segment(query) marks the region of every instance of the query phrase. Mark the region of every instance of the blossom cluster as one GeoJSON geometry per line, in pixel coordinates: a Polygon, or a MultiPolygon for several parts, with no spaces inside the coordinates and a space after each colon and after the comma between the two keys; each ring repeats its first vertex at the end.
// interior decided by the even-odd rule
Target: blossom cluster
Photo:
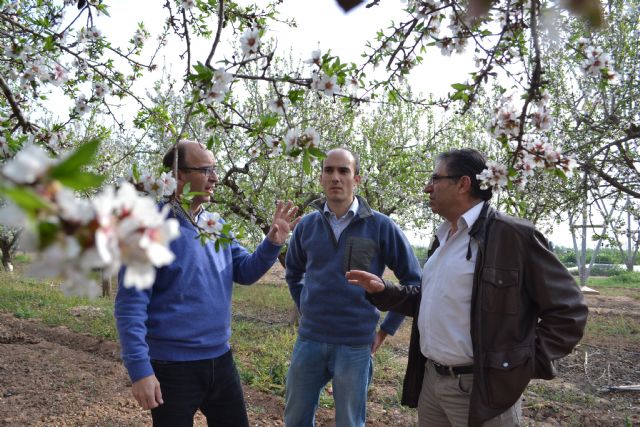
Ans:
{"type": "Polygon", "coordinates": [[[179,228],[176,220],[167,218],[169,206],[158,211],[155,200],[139,195],[133,185],[125,182],[117,189],[110,185],[90,200],[77,198],[73,191],[63,186],[49,175],[54,167],[64,161],[65,157],[56,160],[49,158],[44,150],[36,145],[27,145],[2,167],[2,176],[10,188],[18,189],[39,198],[38,208],[9,204],[4,208],[0,217],[4,225],[24,228],[22,243],[26,249],[37,250],[41,253],[32,266],[35,275],[62,278],[62,288],[66,293],[94,296],[99,295],[100,289],[91,272],[99,269],[110,275],[116,273],[123,264],[127,267],[124,277],[124,286],[145,289],[151,287],[155,279],[156,268],[172,263],[174,255],[169,248],[169,243],[179,235],[179,228]]]}
{"type": "Polygon", "coordinates": [[[508,171],[506,166],[493,161],[487,161],[487,169],[483,170],[480,174],[476,175],[476,177],[480,183],[480,188],[484,190],[490,188],[497,190],[506,187],[508,180],[508,171]]]}
{"type": "Polygon", "coordinates": [[[315,129],[311,128],[307,128],[304,132],[300,132],[297,128],[290,128],[287,132],[284,138],[287,152],[290,153],[296,149],[301,149],[316,148],[319,144],[320,140],[319,135],[315,129]]]}
{"type": "Polygon", "coordinates": [[[227,93],[230,89],[231,84],[234,77],[223,68],[214,69],[212,81],[205,86],[201,91],[201,97],[207,105],[215,102],[219,103],[223,101],[227,93]]]}
{"type": "MultiPolygon", "coordinates": [[[[477,176],[482,188],[492,188],[496,190],[504,188],[511,182],[521,189],[525,187],[529,179],[535,172],[536,168],[548,170],[558,170],[568,177],[572,175],[576,165],[575,159],[565,155],[551,144],[546,136],[539,135],[550,130],[553,122],[549,108],[550,94],[544,89],[531,106],[536,109],[527,116],[535,133],[521,135],[521,120],[519,110],[514,101],[514,94],[501,96],[498,106],[494,110],[494,115],[488,126],[489,132],[495,137],[510,145],[513,152],[513,161],[511,167],[494,162],[488,162],[488,167],[477,176]]],[[[528,127],[524,126],[522,131],[526,132],[528,127]]]]}
{"type": "Polygon", "coordinates": [[[133,175],[129,179],[137,188],[142,190],[150,196],[157,199],[165,197],[169,197],[173,195],[177,187],[177,182],[173,175],[173,171],[163,172],[158,176],[150,173],[145,173],[141,174],[138,182],[133,175]]]}
{"type": "Polygon", "coordinates": [[[578,47],[585,59],[581,62],[581,69],[585,75],[599,78],[612,83],[617,81],[618,76],[614,68],[614,61],[610,58],[609,54],[605,53],[602,48],[591,45],[587,39],[582,38],[578,40],[578,47]]]}

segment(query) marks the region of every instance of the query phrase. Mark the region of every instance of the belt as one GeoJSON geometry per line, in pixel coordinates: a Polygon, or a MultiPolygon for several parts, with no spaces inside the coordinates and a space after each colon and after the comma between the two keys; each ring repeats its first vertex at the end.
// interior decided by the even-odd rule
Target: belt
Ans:
{"type": "Polygon", "coordinates": [[[430,359],[428,359],[433,365],[437,373],[441,375],[449,375],[453,377],[464,374],[469,374],[473,373],[473,365],[459,366],[454,367],[442,365],[430,359]]]}

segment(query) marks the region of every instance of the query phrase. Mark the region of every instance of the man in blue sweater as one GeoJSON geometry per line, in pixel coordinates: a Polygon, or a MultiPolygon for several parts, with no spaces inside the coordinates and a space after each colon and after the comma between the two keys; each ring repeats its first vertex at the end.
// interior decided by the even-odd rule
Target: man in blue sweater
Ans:
{"type": "Polygon", "coordinates": [[[305,216],[295,230],[291,239],[286,259],[286,279],[292,296],[301,314],[297,341],[294,347],[287,377],[285,412],[285,424],[290,427],[313,427],[320,393],[323,387],[332,379],[336,414],[336,427],[359,427],[365,425],[367,392],[373,370],[372,356],[388,334],[394,334],[404,317],[390,312],[376,333],[379,313],[365,298],[365,292],[348,284],[344,273],[357,267],[381,276],[386,265],[393,271],[402,284],[420,286],[420,267],[409,243],[399,228],[390,218],[370,208],[364,198],[354,195],[360,179],[358,155],[344,148],[329,150],[323,163],[320,181],[326,198],[314,201],[312,205],[317,211],[305,216]]]}
{"type": "MultiPolygon", "coordinates": [[[[202,209],[202,204],[208,202],[218,181],[213,154],[195,142],[182,141],[178,145],[178,159],[177,194],[181,194],[185,185],[189,183],[191,192],[200,192],[192,200],[190,212],[186,212],[178,202],[171,202],[172,214],[180,223],[180,236],[170,244],[176,259],[171,265],[159,269],[152,289],[141,291],[122,287],[123,270],[119,276],[119,288],[115,303],[115,314],[122,350],[122,358],[131,378],[133,395],[143,409],[151,409],[154,426],[192,426],[195,412],[200,409],[206,417],[209,425],[236,427],[249,425],[239,377],[230,350],[231,299],[233,282],[245,285],[255,282],[271,267],[290,232],[299,220],[291,203],[278,203],[270,231],[252,255],[236,241],[216,251],[213,240],[202,246],[198,237],[199,231],[194,225],[210,214],[202,209]]],[[[170,150],[163,159],[164,166],[173,167],[174,150],[170,150]]]]}

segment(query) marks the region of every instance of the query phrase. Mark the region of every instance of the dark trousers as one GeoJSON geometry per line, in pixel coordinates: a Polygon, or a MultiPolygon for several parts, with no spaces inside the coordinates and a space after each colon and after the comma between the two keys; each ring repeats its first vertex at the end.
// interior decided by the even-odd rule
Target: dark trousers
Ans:
{"type": "Polygon", "coordinates": [[[249,427],[247,415],[240,379],[230,351],[214,359],[180,362],[152,360],[154,372],[160,384],[164,404],[151,410],[154,427],[192,427],[194,414],[199,409],[205,415],[209,426],[249,427]]]}

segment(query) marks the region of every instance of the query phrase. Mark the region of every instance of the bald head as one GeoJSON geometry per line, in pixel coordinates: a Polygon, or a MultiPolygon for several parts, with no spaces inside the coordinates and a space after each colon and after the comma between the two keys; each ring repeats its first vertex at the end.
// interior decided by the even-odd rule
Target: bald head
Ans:
{"type": "MultiPolygon", "coordinates": [[[[177,144],[178,162],[178,168],[184,168],[190,165],[189,161],[196,156],[202,155],[204,151],[208,151],[206,148],[196,141],[192,140],[182,140],[177,144]]],[[[163,166],[169,168],[173,168],[174,164],[176,150],[173,145],[165,154],[163,158],[163,166]]]]}
{"type": "MultiPolygon", "coordinates": [[[[329,150],[326,154],[328,159],[328,157],[333,154],[340,155],[345,155],[351,160],[351,164],[354,172],[354,176],[359,175],[360,165],[360,161],[358,155],[352,151],[344,147],[340,147],[329,150]]],[[[321,164],[321,167],[324,167],[324,160],[321,164]]]]}

